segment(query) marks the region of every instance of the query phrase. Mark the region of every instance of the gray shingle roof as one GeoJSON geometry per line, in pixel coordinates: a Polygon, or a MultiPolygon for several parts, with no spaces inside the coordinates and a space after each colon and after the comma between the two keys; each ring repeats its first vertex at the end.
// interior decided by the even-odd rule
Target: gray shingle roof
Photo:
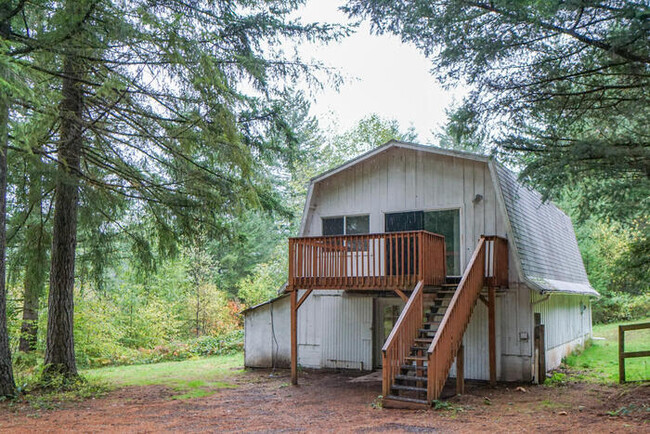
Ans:
{"type": "Polygon", "coordinates": [[[521,184],[514,173],[498,164],[494,165],[512,233],[511,237],[517,250],[523,277],[539,289],[546,292],[561,292],[598,295],[589,283],[570,218],[550,202],[543,202],[541,194],[521,184]]]}

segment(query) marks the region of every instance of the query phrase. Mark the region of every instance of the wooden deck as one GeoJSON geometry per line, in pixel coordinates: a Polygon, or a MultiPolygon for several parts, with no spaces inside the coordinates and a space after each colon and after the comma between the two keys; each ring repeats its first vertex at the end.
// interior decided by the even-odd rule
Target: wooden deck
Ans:
{"type": "Polygon", "coordinates": [[[445,282],[446,274],[445,241],[443,236],[424,231],[401,232],[356,235],[291,238],[289,242],[289,279],[288,290],[299,289],[391,290],[400,289],[412,289],[418,282],[423,281],[425,285],[440,285],[445,282]]]}
{"type": "Polygon", "coordinates": [[[463,389],[462,340],[476,302],[481,299],[488,307],[490,382],[496,381],[495,287],[508,285],[508,244],[506,239],[495,236],[482,236],[457,288],[437,291],[434,295],[434,307],[424,311],[424,286],[442,286],[446,281],[446,262],[445,241],[443,236],[424,231],[401,232],[357,235],[294,238],[289,239],[289,275],[287,291],[291,293],[291,361],[292,383],[297,384],[298,350],[297,311],[313,290],[326,289],[395,291],[407,302],[382,349],[383,367],[383,393],[387,405],[428,405],[439,397],[453,361],[458,358],[457,363],[460,394],[463,389]],[[489,290],[488,299],[481,298],[481,290],[487,286],[489,290]],[[403,396],[402,392],[415,393],[415,397],[403,396]],[[411,290],[410,298],[404,295],[403,290],[411,290]],[[306,291],[298,299],[298,289],[306,291]]]}

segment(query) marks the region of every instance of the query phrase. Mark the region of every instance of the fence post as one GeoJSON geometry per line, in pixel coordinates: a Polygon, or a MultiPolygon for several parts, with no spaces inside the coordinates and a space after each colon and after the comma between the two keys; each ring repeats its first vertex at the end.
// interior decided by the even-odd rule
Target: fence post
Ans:
{"type": "Polygon", "coordinates": [[[624,346],[624,331],[623,327],[619,325],[618,329],[619,345],[619,383],[622,384],[625,382],[625,369],[624,346]]]}

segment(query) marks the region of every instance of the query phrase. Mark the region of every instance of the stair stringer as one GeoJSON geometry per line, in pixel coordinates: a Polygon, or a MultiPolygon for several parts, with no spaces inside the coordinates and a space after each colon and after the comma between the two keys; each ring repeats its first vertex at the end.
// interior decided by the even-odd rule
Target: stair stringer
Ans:
{"type": "Polygon", "coordinates": [[[439,398],[461,344],[464,335],[485,282],[485,240],[481,238],[476,248],[465,272],[455,292],[427,353],[427,400],[431,402],[439,398]]]}

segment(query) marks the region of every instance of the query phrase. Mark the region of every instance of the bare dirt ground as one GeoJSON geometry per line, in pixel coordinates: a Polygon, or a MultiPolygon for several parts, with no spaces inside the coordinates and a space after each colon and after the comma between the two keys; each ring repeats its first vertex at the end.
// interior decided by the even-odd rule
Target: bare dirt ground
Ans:
{"type": "Polygon", "coordinates": [[[379,382],[348,382],[358,374],[347,372],[303,372],[299,387],[288,386],[288,372],[282,371],[271,377],[268,371],[253,371],[231,377],[236,388],[219,390],[211,396],[185,400],[170,400],[178,392],[161,386],[129,387],[113,391],[104,398],[64,404],[53,410],[37,410],[28,407],[1,405],[0,410],[0,430],[4,432],[67,432],[71,431],[98,432],[245,431],[250,432],[321,431],[344,432],[565,432],[650,432],[650,385],[624,387],[581,384],[553,387],[523,386],[526,392],[516,389],[517,385],[500,385],[494,388],[484,385],[468,385],[465,395],[448,399],[444,409],[423,411],[382,409],[375,406],[381,387],[379,382]]]}

